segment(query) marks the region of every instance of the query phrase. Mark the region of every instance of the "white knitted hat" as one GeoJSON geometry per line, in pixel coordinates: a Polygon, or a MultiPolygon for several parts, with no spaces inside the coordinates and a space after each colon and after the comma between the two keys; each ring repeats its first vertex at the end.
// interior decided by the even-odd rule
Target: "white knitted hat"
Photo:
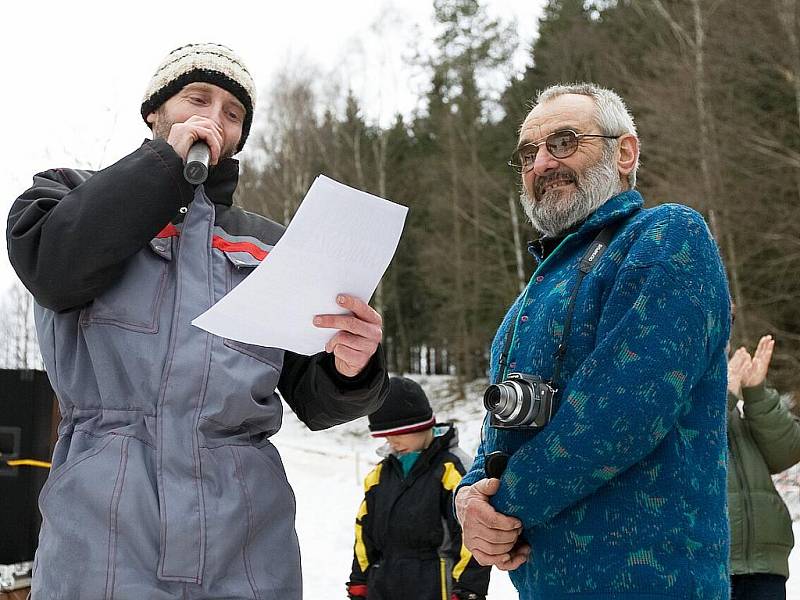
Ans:
{"type": "Polygon", "coordinates": [[[254,83],[250,74],[241,59],[230,49],[223,45],[212,43],[186,44],[170,52],[159,66],[151,80],[145,93],[141,107],[141,114],[144,119],[189,83],[204,82],[219,86],[234,95],[245,107],[245,115],[242,127],[242,133],[237,152],[241,150],[248,136],[252,121],[256,95],[254,83]]]}

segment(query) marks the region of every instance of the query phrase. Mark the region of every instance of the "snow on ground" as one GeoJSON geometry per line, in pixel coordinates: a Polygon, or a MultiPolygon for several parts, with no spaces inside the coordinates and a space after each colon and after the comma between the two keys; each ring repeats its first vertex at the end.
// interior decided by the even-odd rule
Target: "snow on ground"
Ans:
{"type": "Polygon", "coordinates": [[[788,507],[794,521],[793,526],[795,545],[789,559],[790,578],[787,584],[787,600],[800,600],[800,464],[795,466],[780,474],[773,477],[777,488],[788,507]]]}
{"type": "Polygon", "coordinates": [[[795,545],[789,559],[789,565],[790,577],[787,583],[786,598],[789,600],[796,600],[800,599],[800,542],[800,521],[795,521],[793,526],[795,545]]]}
{"type": "MultiPolygon", "coordinates": [[[[319,433],[309,431],[286,407],[283,428],[273,439],[282,456],[289,480],[295,492],[297,503],[297,528],[302,556],[305,600],[332,600],[345,598],[345,585],[351,570],[355,515],[363,496],[363,478],[379,460],[374,450],[382,443],[369,436],[366,417],[319,433]]],[[[439,421],[452,421],[458,427],[462,450],[472,455],[479,444],[483,385],[479,382],[469,387],[467,401],[453,405],[454,390],[451,377],[414,377],[426,389],[439,421]]],[[[489,593],[489,600],[512,600],[518,597],[506,573],[493,569],[489,593]]],[[[800,549],[796,546],[790,558],[790,570],[793,574],[787,585],[787,599],[800,599],[800,549]]],[[[795,540],[800,540],[800,522],[794,522],[795,540]]]]}

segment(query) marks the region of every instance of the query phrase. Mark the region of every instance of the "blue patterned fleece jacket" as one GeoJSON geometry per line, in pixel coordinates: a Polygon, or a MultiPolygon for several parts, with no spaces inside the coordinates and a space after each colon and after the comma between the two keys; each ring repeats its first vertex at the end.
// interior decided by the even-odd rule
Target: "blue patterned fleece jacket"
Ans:
{"type": "Polygon", "coordinates": [[[627,191],[608,200],[577,231],[567,236],[536,270],[526,290],[517,299],[498,330],[491,349],[491,380],[497,381],[498,362],[512,316],[516,313],[516,328],[509,353],[509,370],[551,377],[554,356],[581,257],[599,231],[607,224],[620,222],[606,253],[581,285],[562,371],[558,413],[540,432],[500,430],[487,427],[473,467],[461,483],[466,486],[484,478],[484,455],[498,449],[512,455],[492,503],[499,512],[520,518],[532,550],[528,561],[510,575],[523,600],[606,600],[727,599],[729,534],[726,513],[726,344],[729,334],[730,304],[727,281],[715,242],[700,214],[686,207],[674,204],[639,210],[644,202],[637,191],[627,191]]]}

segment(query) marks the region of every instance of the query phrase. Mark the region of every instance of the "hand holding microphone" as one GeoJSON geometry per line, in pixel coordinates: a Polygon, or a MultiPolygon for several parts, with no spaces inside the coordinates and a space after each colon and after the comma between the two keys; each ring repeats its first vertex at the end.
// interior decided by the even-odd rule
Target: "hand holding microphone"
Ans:
{"type": "Polygon", "coordinates": [[[208,174],[209,167],[217,163],[223,148],[223,133],[221,128],[214,120],[198,115],[193,115],[183,122],[175,122],[170,129],[167,141],[184,161],[184,177],[190,183],[196,185],[204,182],[208,174]]]}

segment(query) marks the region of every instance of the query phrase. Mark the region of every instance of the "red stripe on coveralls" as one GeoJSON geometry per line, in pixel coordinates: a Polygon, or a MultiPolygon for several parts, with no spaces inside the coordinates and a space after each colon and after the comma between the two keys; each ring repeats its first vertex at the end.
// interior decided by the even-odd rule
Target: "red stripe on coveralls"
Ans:
{"type": "MultiPolygon", "coordinates": [[[[269,253],[251,242],[232,242],[216,235],[212,237],[212,247],[227,252],[246,252],[261,262],[269,253]]],[[[172,223],[168,223],[155,237],[160,239],[179,236],[181,232],[172,223]]]]}
{"type": "Polygon", "coordinates": [[[179,231],[172,223],[168,223],[155,237],[159,239],[173,237],[181,235],[179,231]]]}
{"type": "Polygon", "coordinates": [[[261,262],[269,253],[252,243],[248,242],[232,242],[215,235],[212,240],[212,247],[227,252],[246,252],[261,262]]]}

